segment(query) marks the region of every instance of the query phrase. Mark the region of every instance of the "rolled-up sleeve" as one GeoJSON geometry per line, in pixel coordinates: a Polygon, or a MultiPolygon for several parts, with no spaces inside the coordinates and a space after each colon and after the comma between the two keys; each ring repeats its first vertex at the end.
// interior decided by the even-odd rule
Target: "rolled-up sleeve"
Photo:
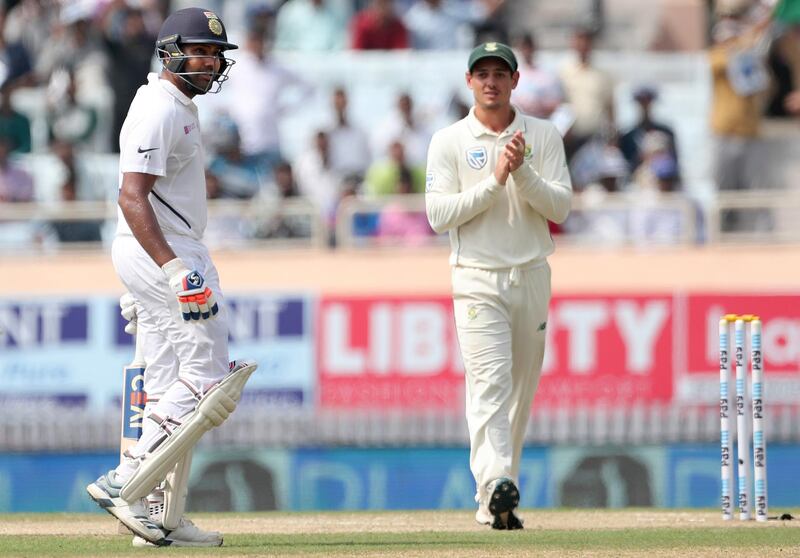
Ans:
{"type": "Polygon", "coordinates": [[[453,155],[453,148],[442,133],[437,133],[432,138],[428,152],[426,175],[426,212],[430,225],[435,232],[442,233],[466,223],[477,215],[487,210],[493,203],[502,186],[498,184],[493,174],[465,191],[459,191],[457,160],[453,155]]]}

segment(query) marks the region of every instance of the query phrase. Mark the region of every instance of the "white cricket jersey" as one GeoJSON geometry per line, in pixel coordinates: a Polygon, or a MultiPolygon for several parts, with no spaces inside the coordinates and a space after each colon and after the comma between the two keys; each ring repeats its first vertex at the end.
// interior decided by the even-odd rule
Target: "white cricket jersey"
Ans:
{"type": "Polygon", "coordinates": [[[544,260],[554,249],[547,221],[564,222],[571,206],[572,187],[560,135],[550,122],[527,116],[515,108],[515,119],[500,135],[488,129],[475,118],[474,107],[467,117],[437,132],[432,138],[428,153],[426,184],[426,208],[429,221],[436,232],[449,231],[451,250],[450,265],[494,269],[518,267],[544,260]],[[523,165],[510,175],[504,188],[493,176],[496,162],[505,145],[517,130],[524,132],[526,146],[523,165]]]}
{"type": "MultiPolygon", "coordinates": [[[[120,134],[120,161],[119,184],[121,189],[123,173],[134,172],[156,175],[156,180],[149,199],[164,235],[176,234],[200,240],[206,227],[207,213],[205,171],[205,156],[201,138],[197,109],[193,101],[170,82],[161,78],[155,73],[149,73],[147,84],[139,88],[131,104],[120,134]]],[[[132,231],[118,207],[117,235],[130,235],[132,231]]]]}

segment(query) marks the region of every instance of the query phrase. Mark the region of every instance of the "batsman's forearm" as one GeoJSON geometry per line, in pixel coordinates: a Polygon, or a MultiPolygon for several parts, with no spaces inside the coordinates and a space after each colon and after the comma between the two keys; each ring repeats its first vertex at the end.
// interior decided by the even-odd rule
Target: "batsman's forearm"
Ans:
{"type": "Polygon", "coordinates": [[[432,229],[437,233],[442,233],[466,223],[477,215],[485,211],[493,204],[497,194],[502,187],[492,175],[469,190],[458,193],[426,193],[426,213],[432,229]]]}
{"type": "Polygon", "coordinates": [[[132,196],[127,196],[122,193],[119,199],[119,205],[126,220],[134,236],[142,247],[155,262],[160,267],[169,261],[175,259],[176,255],[167,242],[159,225],[155,214],[151,205],[146,197],[132,196]]]}
{"type": "Polygon", "coordinates": [[[568,184],[564,184],[554,181],[547,181],[529,166],[523,165],[518,170],[513,172],[514,185],[509,187],[516,187],[521,197],[545,218],[556,223],[562,223],[566,219],[571,207],[572,189],[568,184]]]}

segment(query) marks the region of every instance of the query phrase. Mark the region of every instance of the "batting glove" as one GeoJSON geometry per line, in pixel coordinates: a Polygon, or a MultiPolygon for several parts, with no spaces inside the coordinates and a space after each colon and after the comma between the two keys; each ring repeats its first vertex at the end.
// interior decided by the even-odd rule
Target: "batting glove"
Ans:
{"type": "Polygon", "coordinates": [[[182,316],[185,321],[205,319],[211,318],[219,312],[219,307],[210,288],[206,286],[203,276],[197,270],[189,270],[180,259],[176,258],[163,265],[162,269],[168,277],[170,287],[176,294],[180,307],[182,316]]]}
{"type": "Polygon", "coordinates": [[[128,322],[123,330],[130,335],[135,335],[137,331],[138,321],[138,317],[135,298],[131,293],[127,292],[121,296],[119,301],[122,317],[128,322]]]}

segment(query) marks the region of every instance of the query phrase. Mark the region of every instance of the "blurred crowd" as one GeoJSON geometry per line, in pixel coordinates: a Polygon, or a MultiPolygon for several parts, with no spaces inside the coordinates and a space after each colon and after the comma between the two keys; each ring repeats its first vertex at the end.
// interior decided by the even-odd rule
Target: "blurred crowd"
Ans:
{"type": "MultiPolygon", "coordinates": [[[[275,0],[237,2],[241,30],[234,74],[219,94],[226,111],[215,111],[207,134],[208,198],[247,200],[275,208],[288,200],[306,200],[315,206],[332,242],[338,205],[351,195],[375,197],[423,193],[426,151],[433,130],[416,109],[415,100],[408,92],[397,92],[393,111],[374,122],[369,133],[350,117],[351,83],[321,92],[310,77],[277,62],[271,51],[304,51],[430,49],[464,52],[481,41],[496,40],[512,43],[519,59],[520,80],[511,100],[521,111],[553,122],[562,134],[580,208],[602,207],[608,195],[620,193],[642,209],[636,219],[610,212],[580,212],[552,232],[582,233],[610,240],[634,235],[645,240],[677,241],[681,216],[659,207],[662,195],[681,195],[683,187],[674,121],[661,121],[653,115],[660,96],[659,83],[637,83],[629,100],[639,112],[633,127],[617,129],[614,108],[616,82],[608,72],[596,66],[592,57],[599,28],[577,24],[571,36],[571,56],[558,69],[539,64],[536,36],[506,20],[503,0],[275,0]],[[289,158],[281,145],[280,122],[289,114],[303,111],[309,97],[329,94],[334,121],[321,120],[305,150],[289,158]]],[[[166,14],[188,3],[162,0],[6,0],[0,22],[0,203],[40,200],[32,175],[16,162],[19,154],[48,151],[60,167],[58,195],[64,200],[103,199],[105,195],[85,180],[78,161],[82,153],[118,152],[118,134],[132,98],[148,72],[159,69],[154,56],[154,40],[166,14]],[[47,140],[36,145],[21,91],[45,95],[47,140]]],[[[800,21],[800,8],[780,7],[776,16],[776,0],[718,0],[713,5],[708,54],[712,83],[710,125],[714,142],[713,180],[719,191],[752,189],[763,174],[757,145],[762,119],[800,113],[800,48],[795,23],[800,21]]],[[[423,243],[434,237],[422,213],[394,203],[353,220],[354,234],[423,243]]],[[[274,214],[241,233],[255,238],[291,238],[308,236],[310,224],[295,216],[274,214]]],[[[60,241],[100,239],[100,223],[52,227],[60,241]]],[[[722,225],[730,230],[749,225],[742,215],[732,211],[722,225]]],[[[218,0],[205,3],[224,17],[234,4],[218,0]]],[[[454,98],[452,120],[465,116],[470,107],[454,98]]]]}

